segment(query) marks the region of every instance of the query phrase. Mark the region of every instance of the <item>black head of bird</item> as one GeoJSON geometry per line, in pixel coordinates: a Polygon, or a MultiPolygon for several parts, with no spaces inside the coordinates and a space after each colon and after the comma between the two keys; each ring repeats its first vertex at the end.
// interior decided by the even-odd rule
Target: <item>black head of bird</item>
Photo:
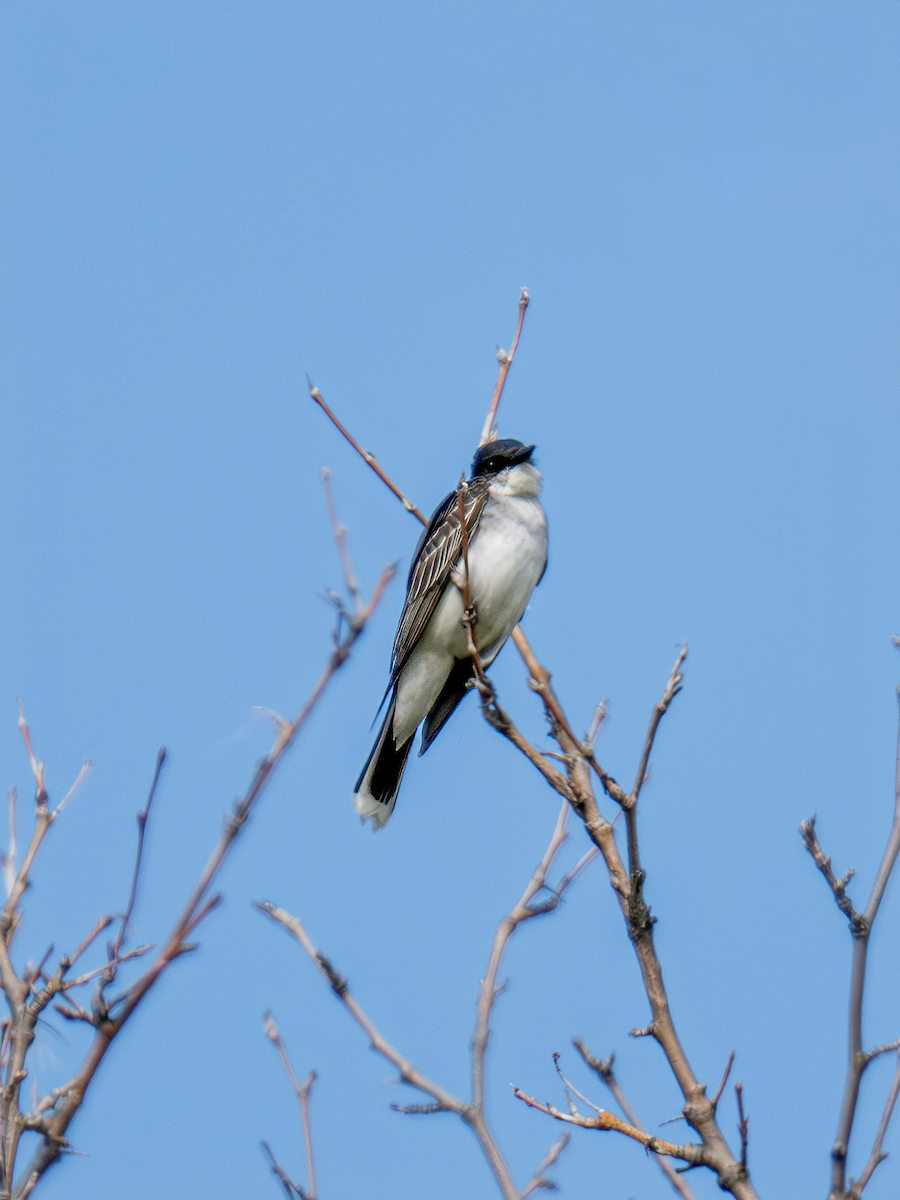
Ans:
{"type": "Polygon", "coordinates": [[[501,471],[528,461],[535,448],[534,444],[527,446],[514,439],[502,439],[490,442],[478,448],[472,462],[472,478],[497,474],[501,471]]]}

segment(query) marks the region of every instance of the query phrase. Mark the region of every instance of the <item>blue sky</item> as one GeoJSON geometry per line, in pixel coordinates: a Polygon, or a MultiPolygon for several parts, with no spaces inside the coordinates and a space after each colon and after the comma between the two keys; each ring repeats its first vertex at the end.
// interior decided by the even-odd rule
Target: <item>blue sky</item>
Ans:
{"type": "MultiPolygon", "coordinates": [[[[17,949],[22,959],[76,944],[101,912],[121,910],[128,892],[135,825],[160,743],[171,749],[150,830],[135,935],[160,940],[271,734],[256,706],[295,713],[327,656],[332,619],[320,593],[341,582],[317,475],[328,462],[364,588],[390,560],[405,568],[419,531],[305,397],[305,374],[426,511],[454,485],[474,449],[522,284],[533,299],[501,413],[501,433],[537,443],[551,533],[550,566],[524,623],[577,728],[609,696],[600,757],[615,775],[632,776],[649,714],[683,638],[691,645],[686,684],[663,728],[641,812],[647,888],[677,1024],[699,1077],[715,1087],[732,1047],[751,1119],[750,1164],[762,1195],[824,1197],[842,1079],[850,938],[797,836],[798,821],[817,810],[821,839],[861,905],[889,829],[895,757],[898,607],[898,320],[900,305],[898,11],[886,2],[376,4],[68,2],[5,6],[0,15],[2,526],[1,781],[30,789],[15,720],[20,695],[57,797],[89,755],[94,771],[42,853],[17,949]]],[[[262,1029],[262,1010],[273,1008],[299,1070],[319,1069],[313,1111],[321,1199],[492,1197],[493,1185],[473,1139],[452,1118],[400,1118],[387,1105],[409,1099],[294,946],[249,906],[264,896],[301,915],[389,1038],[448,1087],[464,1089],[476,991],[496,922],[519,895],[553,828],[557,800],[468,703],[407,778],[394,819],[378,838],[358,826],[349,793],[368,748],[403,590],[397,584],[270,788],[222,879],[227,902],[207,923],[200,952],[177,965],[116,1044],[71,1135],[81,1151],[43,1185],[46,1197],[277,1196],[257,1146],[262,1137],[302,1177],[296,1105],[262,1029]]],[[[604,1102],[567,1047],[577,1033],[598,1053],[617,1051],[621,1082],[648,1126],[676,1115],[681,1103],[656,1046],[626,1036],[648,1017],[635,966],[608,884],[595,864],[556,914],[516,935],[490,1059],[489,1115],[522,1184],[559,1130],[512,1101],[507,1082],[559,1100],[552,1051],[604,1102]]],[[[556,1173],[566,1195],[647,1200],[672,1193],[639,1148],[589,1133],[574,1138],[556,1173]]],[[[866,1040],[898,1037],[896,882],[874,938],[866,1040]]],[[[511,647],[493,671],[505,705],[543,746],[544,722],[511,647]]],[[[62,1082],[81,1045],[79,1031],[43,1029],[35,1053],[39,1086],[62,1082]]],[[[886,1061],[867,1076],[859,1126],[870,1138],[891,1075],[886,1061]]],[[[895,1196],[900,1178],[898,1131],[866,1196],[895,1196]]],[[[691,1179],[700,1197],[718,1194],[712,1179],[691,1179]]],[[[574,828],[566,864],[584,848],[574,828]]]]}

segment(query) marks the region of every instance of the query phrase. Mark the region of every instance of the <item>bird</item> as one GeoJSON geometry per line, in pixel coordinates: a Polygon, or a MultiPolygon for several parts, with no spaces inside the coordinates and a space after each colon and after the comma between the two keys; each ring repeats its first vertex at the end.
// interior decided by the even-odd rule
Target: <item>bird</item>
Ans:
{"type": "Polygon", "coordinates": [[[409,574],[405,601],[393,645],[390,678],[383,702],[391,697],[378,736],[355,786],[355,806],[363,823],[370,818],[374,831],[383,827],[392,814],[416,731],[424,723],[419,755],[427,750],[472,685],[475,671],[464,620],[465,549],[468,566],[469,595],[474,613],[472,632],[481,663],[488,667],[516,627],[546,569],[548,546],[547,519],[540,501],[541,474],[531,461],[535,447],[513,439],[496,439],[477,448],[468,481],[464,479],[436,508],[415,549],[409,574]],[[464,547],[461,510],[468,539],[464,547]]]}

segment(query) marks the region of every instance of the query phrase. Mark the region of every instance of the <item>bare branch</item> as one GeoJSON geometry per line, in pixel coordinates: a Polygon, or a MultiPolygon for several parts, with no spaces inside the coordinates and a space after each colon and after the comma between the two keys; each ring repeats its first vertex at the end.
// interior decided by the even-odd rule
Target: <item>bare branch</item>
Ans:
{"type": "MultiPolygon", "coordinates": [[[[516,744],[558,792],[569,800],[606,862],[611,885],[619,901],[635,951],[653,1018],[644,1029],[632,1031],[634,1036],[652,1036],[660,1044],[685,1098],[684,1115],[703,1140],[704,1163],[716,1172],[718,1185],[741,1200],[756,1200],[756,1193],[742,1165],[735,1159],[716,1121],[715,1109],[703,1085],[696,1078],[677,1035],[653,941],[653,918],[643,896],[644,874],[637,851],[636,820],[636,797],[627,793],[586,756],[584,744],[576,739],[549,684],[550,674],[540,665],[528,645],[523,655],[531,672],[533,689],[541,694],[552,732],[568,762],[568,778],[563,778],[520,734],[496,702],[483,704],[483,711],[491,724],[516,744]],[[625,813],[629,831],[629,871],[624,868],[611,825],[600,814],[591,785],[590,768],[600,776],[607,792],[618,800],[625,813]]],[[[680,687],[685,648],[681,650],[661,699],[654,712],[644,749],[651,748],[660,721],[680,687]]],[[[646,762],[643,758],[639,781],[646,773],[646,762]]]]}
{"type": "Polygon", "coordinates": [[[865,1188],[877,1167],[888,1156],[883,1150],[883,1144],[900,1091],[900,1055],[898,1055],[898,1061],[892,1084],[868,1161],[860,1177],[851,1187],[849,1193],[850,1200],[859,1200],[865,1188]]]}
{"type": "MultiPolygon", "coordinates": [[[[900,727],[898,727],[895,779],[895,798],[893,820],[884,853],[866,906],[862,913],[856,913],[843,891],[849,876],[837,881],[830,869],[830,861],[821,851],[814,830],[814,818],[800,826],[803,840],[829,884],[840,908],[849,918],[853,941],[849,1013],[849,1052],[844,1091],[836,1138],[831,1151],[832,1169],[830,1200],[847,1200],[847,1156],[857,1108],[862,1077],[874,1056],[865,1052],[863,1046],[862,1021],[868,950],[871,931],[878,913],[887,883],[894,869],[900,849],[900,727]]],[[[900,639],[893,640],[900,648],[900,639]]],[[[900,688],[896,694],[900,702],[900,688]]]]}
{"type": "Polygon", "coordinates": [[[900,1049],[900,1038],[896,1040],[880,1045],[866,1052],[864,1056],[867,1063],[872,1061],[883,1054],[900,1049]]]}
{"type": "Polygon", "coordinates": [[[749,1117],[745,1117],[743,1107],[743,1089],[741,1081],[737,1081],[735,1085],[735,1090],[739,1116],[739,1123],[738,1128],[741,1139],[741,1164],[746,1172],[747,1167],[748,1135],[749,1117]]]}
{"type": "Polygon", "coordinates": [[[678,1145],[652,1135],[620,1119],[606,1110],[600,1110],[596,1116],[585,1116],[579,1113],[563,1113],[550,1104],[543,1104],[511,1084],[514,1095],[528,1105],[560,1121],[588,1129],[619,1132],[639,1142],[652,1152],[677,1158],[693,1165],[708,1165],[704,1147],[700,1144],[678,1145]]]}
{"type": "Polygon", "coordinates": [[[85,758],[81,768],[75,780],[61,801],[53,811],[52,816],[55,819],[62,811],[85,778],[92,765],[90,759],[85,758]]]}
{"type": "Polygon", "coordinates": [[[331,988],[367,1035],[372,1048],[398,1068],[401,1080],[431,1097],[433,1104],[390,1105],[394,1110],[406,1114],[427,1115],[443,1112],[454,1112],[472,1129],[487,1158],[505,1200],[520,1200],[537,1189],[552,1186],[541,1174],[561,1152],[563,1145],[558,1144],[522,1194],[517,1189],[484,1117],[484,1061],[490,1034],[490,1016],[498,993],[497,978],[503,953],[511,935],[521,923],[556,908],[564,892],[594,855],[593,849],[584,856],[543,903],[535,904],[535,898],[547,888],[546,876],[556,854],[566,837],[567,802],[561,809],[547,850],[518,902],[497,927],[485,976],[480,986],[476,1012],[476,1026],[472,1041],[472,1101],[465,1103],[428,1078],[386,1040],[350,992],[348,981],[313,943],[301,921],[284,910],[264,901],[256,906],[284,926],[301,945],[331,988]]]}
{"type": "MultiPolygon", "coordinates": [[[[594,1056],[580,1038],[573,1038],[573,1043],[581,1055],[586,1065],[595,1071],[611,1091],[625,1116],[631,1124],[642,1131],[647,1131],[624,1094],[613,1069],[614,1055],[610,1054],[609,1058],[604,1060],[594,1056]]],[[[672,1187],[686,1200],[696,1200],[694,1194],[682,1176],[671,1165],[667,1158],[658,1155],[655,1160],[672,1187]]]]}
{"type": "Polygon", "coordinates": [[[44,763],[38,761],[33,749],[28,725],[24,713],[21,697],[18,702],[19,710],[18,726],[24,741],[36,787],[36,803],[39,807],[41,804],[46,805],[47,800],[43,777],[44,769],[44,763]]]}
{"type": "Polygon", "coordinates": [[[532,901],[545,887],[546,876],[558,851],[568,836],[566,828],[569,804],[564,800],[550,841],[524,892],[512,909],[497,925],[486,973],[480,987],[476,1013],[476,1026],[472,1041],[472,1103],[481,1108],[484,1102],[484,1061],[490,1034],[490,1019],[497,992],[497,978],[502,958],[510,937],[521,923],[542,912],[547,912],[557,905],[564,889],[576,874],[571,873],[551,896],[552,902],[539,909],[532,908],[532,901]]]}
{"type": "MultiPolygon", "coordinates": [[[[280,724],[269,753],[258,766],[247,789],[226,820],[217,843],[191,895],[155,960],[127,991],[111,1002],[103,995],[110,982],[110,963],[104,965],[93,1003],[93,1015],[74,1005],[60,1009],[68,1019],[87,1020],[96,1027],[94,1037],[82,1064],[41,1125],[42,1139],[22,1179],[40,1178],[67,1147],[64,1135],[112,1042],[159,978],[175,960],[193,947],[186,940],[195,927],[216,905],[220,897],[207,898],[212,884],[272,774],[308,718],[336,671],[344,664],[395,572],[390,566],[382,574],[369,601],[350,616],[346,633],[335,645],[313,691],[293,722],[280,724]]],[[[14,1130],[16,1144],[22,1128],[9,1108],[16,1099],[24,1072],[20,1065],[33,1035],[33,1026],[22,1025],[25,997],[9,958],[7,942],[35,853],[54,816],[48,811],[42,765],[36,762],[23,716],[20,720],[38,786],[35,833],[11,893],[0,913],[0,983],[4,988],[13,1018],[21,1027],[16,1053],[8,1056],[6,1086],[0,1094],[4,1129],[14,1130]]],[[[35,1021],[38,1012],[62,986],[62,969],[33,1002],[35,1021]]],[[[9,1166],[5,1179],[8,1196],[15,1156],[15,1146],[5,1148],[4,1160],[9,1166]]],[[[21,1183],[13,1191],[11,1200],[21,1200],[21,1183]]],[[[0,1198],[5,1183],[0,1179],[0,1198]]]]}
{"type": "Polygon", "coordinates": [[[338,973],[328,958],[315,947],[300,920],[283,909],[268,902],[257,902],[256,907],[284,927],[298,941],[331,988],[369,1038],[372,1048],[396,1067],[403,1081],[431,1096],[447,1110],[462,1115],[465,1105],[422,1073],[384,1038],[350,992],[347,980],[338,973]]]}
{"type": "Polygon", "coordinates": [[[423,513],[408,499],[386,473],[372,454],[365,450],[348,431],[325,402],[318,388],[308,379],[310,396],[319,406],[339,431],[401,502],[408,512],[416,516],[424,526],[428,524],[427,520],[423,513]]]}
{"type": "Polygon", "coordinates": [[[519,303],[519,311],[517,325],[512,345],[508,353],[498,348],[499,369],[497,382],[482,432],[479,445],[484,445],[497,437],[497,431],[494,426],[497,412],[507,377],[516,353],[523,326],[525,314],[529,303],[529,294],[527,288],[522,288],[519,303]]]}
{"type": "Polygon", "coordinates": [[[735,1052],[733,1049],[729,1055],[725,1070],[719,1087],[712,1101],[714,1107],[717,1107],[726,1086],[735,1058],[735,1052]]]}
{"type": "Polygon", "coordinates": [[[851,868],[842,878],[837,878],[832,869],[831,860],[822,849],[815,830],[817,816],[815,812],[809,819],[801,822],[800,831],[803,842],[829,886],[839,908],[849,920],[852,932],[856,935],[865,931],[865,921],[863,915],[857,912],[846,893],[846,887],[856,872],[851,868]]]}
{"type": "Polygon", "coordinates": [[[269,1163],[272,1172],[281,1184],[289,1200],[294,1200],[295,1196],[299,1200],[315,1200],[302,1187],[292,1180],[280,1163],[276,1160],[267,1142],[262,1141],[260,1145],[269,1163]]]}
{"type": "Polygon", "coordinates": [[[93,929],[76,950],[67,960],[67,967],[71,967],[81,956],[99,935],[102,932],[112,924],[115,918],[111,916],[102,916],[98,921],[93,929]]]}
{"type": "Polygon", "coordinates": [[[332,474],[328,466],[323,466],[320,472],[324,494],[334,537],[336,542],[344,573],[347,590],[352,602],[354,611],[358,611],[360,604],[360,593],[347,543],[347,529],[339,519],[334,500],[331,483],[332,474]]]}
{"type": "Polygon", "coordinates": [[[59,990],[64,992],[72,988],[81,986],[90,980],[130,959],[143,956],[155,947],[152,943],[135,948],[125,953],[107,963],[61,985],[59,990]]]}
{"type": "Polygon", "coordinates": [[[309,1200],[316,1200],[317,1194],[309,1112],[309,1097],[312,1085],[316,1078],[316,1071],[310,1071],[304,1083],[300,1084],[295,1073],[279,1030],[271,1013],[266,1011],[264,1018],[266,1036],[273,1042],[279,1054],[283,1066],[299,1102],[307,1162],[307,1174],[309,1185],[309,1200]]]}
{"type": "MultiPolygon", "coordinates": [[[[160,776],[167,752],[165,747],[161,747],[158,753],[154,772],[145,808],[137,814],[138,838],[135,862],[129,898],[121,926],[113,947],[112,957],[116,959],[124,942],[136,899],[146,826],[160,776]]],[[[111,980],[114,976],[114,969],[110,963],[113,973],[111,980]]]]}
{"type": "Polygon", "coordinates": [[[590,728],[586,736],[585,743],[585,752],[592,756],[594,751],[594,745],[604,719],[606,718],[608,710],[608,702],[606,698],[602,698],[595,710],[590,728]]]}
{"type": "Polygon", "coordinates": [[[556,1190],[557,1186],[554,1182],[546,1178],[544,1174],[558,1159],[570,1141],[570,1134],[566,1131],[550,1149],[538,1167],[533,1177],[522,1191],[521,1195],[523,1200],[539,1189],[556,1190]]]}
{"type": "Polygon", "coordinates": [[[654,707],[640,763],[631,795],[632,801],[631,808],[636,805],[643,785],[646,780],[650,757],[661,719],[667,711],[676,695],[680,692],[683,676],[681,669],[689,652],[686,641],[680,651],[671,672],[662,696],[654,707]]]}

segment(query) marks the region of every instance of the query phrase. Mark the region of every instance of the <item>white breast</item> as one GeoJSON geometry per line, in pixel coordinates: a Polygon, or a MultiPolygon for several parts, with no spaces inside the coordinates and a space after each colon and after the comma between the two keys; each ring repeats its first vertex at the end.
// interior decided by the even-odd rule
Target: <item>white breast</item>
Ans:
{"type": "Polygon", "coordinates": [[[469,551],[470,586],[478,620],[475,632],[478,647],[487,663],[491,661],[521,618],[546,565],[548,544],[546,516],[539,500],[540,474],[529,464],[522,464],[500,475],[490,488],[490,494],[469,551]]]}
{"type": "MultiPolygon", "coordinates": [[[[468,552],[471,594],[477,617],[474,634],[484,665],[489,665],[522,617],[546,565],[548,544],[546,516],[539,500],[540,474],[531,464],[521,464],[499,474],[490,487],[489,496],[468,552]]],[[[410,737],[435,702],[456,659],[468,657],[467,636],[463,622],[462,565],[460,561],[398,682],[394,726],[398,745],[410,737]]]]}

